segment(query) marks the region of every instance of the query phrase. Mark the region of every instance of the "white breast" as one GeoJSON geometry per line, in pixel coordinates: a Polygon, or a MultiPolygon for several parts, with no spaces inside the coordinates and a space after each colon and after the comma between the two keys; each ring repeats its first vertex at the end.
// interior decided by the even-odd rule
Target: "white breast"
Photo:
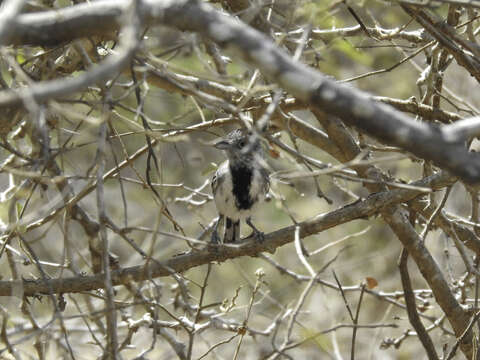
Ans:
{"type": "Polygon", "coordinates": [[[238,210],[235,204],[235,199],[233,193],[232,194],[233,188],[232,176],[229,169],[228,160],[219,167],[216,174],[218,183],[214,199],[218,212],[235,221],[238,220],[243,220],[249,217],[256,208],[260,202],[262,202],[265,198],[263,182],[257,180],[261,179],[261,175],[259,171],[254,171],[253,174],[252,184],[250,187],[250,194],[251,198],[258,198],[258,200],[251,209],[245,210],[238,210]]]}

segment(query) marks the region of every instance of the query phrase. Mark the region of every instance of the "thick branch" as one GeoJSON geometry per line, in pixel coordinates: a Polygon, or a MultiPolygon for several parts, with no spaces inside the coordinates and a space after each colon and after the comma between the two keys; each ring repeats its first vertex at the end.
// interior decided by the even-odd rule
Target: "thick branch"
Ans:
{"type": "Polygon", "coordinates": [[[469,44],[458,37],[454,30],[454,29],[443,23],[440,26],[437,19],[432,18],[426,11],[411,6],[401,5],[402,9],[413,18],[421,25],[454,57],[458,64],[466,69],[476,80],[480,82],[480,60],[474,55],[478,53],[479,49],[476,48],[476,44],[469,44]],[[469,51],[473,54],[473,56],[468,54],[469,51]]]}
{"type": "MultiPolygon", "coordinates": [[[[441,128],[416,121],[390,107],[373,100],[366,94],[353,88],[338,84],[312,69],[294,60],[279,48],[266,36],[233,18],[215,10],[207,4],[194,1],[163,1],[143,0],[141,14],[144,24],[162,23],[179,29],[197,32],[211,39],[221,45],[237,52],[248,62],[261,70],[264,75],[274,80],[296,97],[318,109],[339,117],[346,123],[355,126],[383,142],[398,146],[418,156],[432,161],[439,166],[449,170],[467,182],[480,183],[480,154],[470,153],[462,141],[452,141],[442,133],[441,128]]],[[[10,43],[26,42],[39,44],[48,41],[65,41],[74,37],[105,33],[118,29],[122,9],[128,1],[119,0],[114,2],[110,1],[100,1],[89,4],[83,4],[51,12],[30,14],[21,16],[12,32],[16,36],[10,38],[10,43]]],[[[7,106],[19,101],[16,94],[0,92],[0,105],[7,106]]],[[[44,95],[41,99],[49,98],[44,95]]]]}
{"type": "MultiPolygon", "coordinates": [[[[415,262],[423,276],[429,284],[432,289],[436,300],[444,312],[457,335],[462,334],[468,326],[469,320],[468,312],[464,311],[453,294],[443,276],[441,270],[428,251],[414,228],[409,224],[407,211],[399,207],[391,207],[381,213],[392,229],[409,253],[415,258],[415,262]]],[[[470,333],[465,340],[462,349],[466,355],[472,352],[471,343],[472,336],[470,333]]]]}

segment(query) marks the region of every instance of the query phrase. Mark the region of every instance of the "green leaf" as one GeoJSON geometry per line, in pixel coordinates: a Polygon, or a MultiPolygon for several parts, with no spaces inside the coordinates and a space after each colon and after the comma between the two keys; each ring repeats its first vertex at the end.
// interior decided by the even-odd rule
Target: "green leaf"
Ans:
{"type": "Polygon", "coordinates": [[[23,50],[21,49],[19,49],[16,54],[16,61],[21,65],[26,61],[23,50]]]}
{"type": "Polygon", "coordinates": [[[351,43],[345,40],[339,40],[334,42],[332,48],[344,54],[350,59],[355,62],[362,64],[366,66],[370,66],[372,64],[373,58],[365,52],[359,51],[353,47],[351,43]]]}
{"type": "Polygon", "coordinates": [[[20,217],[22,213],[23,208],[23,204],[21,204],[21,203],[17,201],[15,204],[16,210],[17,219],[20,218],[20,217]]]}

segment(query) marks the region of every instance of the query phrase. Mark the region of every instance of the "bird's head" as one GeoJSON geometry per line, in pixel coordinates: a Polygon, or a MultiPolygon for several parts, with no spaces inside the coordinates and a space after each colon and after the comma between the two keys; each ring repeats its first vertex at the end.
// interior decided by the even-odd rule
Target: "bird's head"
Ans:
{"type": "Polygon", "coordinates": [[[243,129],[235,129],[219,140],[215,141],[214,146],[216,148],[225,151],[229,159],[233,161],[243,160],[244,161],[252,161],[255,157],[256,154],[261,154],[262,149],[258,137],[250,131],[243,129]]]}

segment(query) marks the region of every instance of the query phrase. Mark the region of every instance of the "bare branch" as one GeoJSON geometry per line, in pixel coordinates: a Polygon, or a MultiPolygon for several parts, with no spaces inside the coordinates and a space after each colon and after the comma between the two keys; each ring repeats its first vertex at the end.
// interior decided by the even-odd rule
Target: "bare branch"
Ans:
{"type": "MultiPolygon", "coordinates": [[[[363,92],[338,84],[319,73],[292,59],[263,35],[232,18],[214,10],[205,3],[178,1],[171,3],[167,1],[163,2],[143,1],[141,8],[142,19],[146,24],[163,23],[183,30],[196,31],[216,42],[221,46],[240,51],[244,59],[261,70],[265,76],[275,80],[294,96],[320,110],[339,117],[347,123],[357,127],[384,142],[398,146],[422,158],[430,160],[455,174],[467,182],[480,182],[480,167],[479,154],[470,153],[463,143],[453,142],[446,138],[438,127],[418,122],[388,107],[373,100],[363,92]]],[[[120,0],[115,2],[101,1],[92,4],[67,7],[59,17],[57,12],[49,12],[25,15],[18,20],[14,33],[20,36],[28,31],[29,36],[34,32],[50,39],[55,39],[55,33],[59,34],[58,28],[69,29],[60,33],[73,37],[92,35],[92,30],[88,33],[78,33],[78,29],[88,29],[87,23],[93,21],[103,26],[94,28],[97,34],[116,29],[118,25],[119,13],[125,5],[125,1],[120,0]]],[[[61,81],[35,85],[30,91],[36,100],[41,101],[75,91],[86,86],[96,78],[106,78],[121,68],[134,48],[131,43],[125,52],[126,56],[107,61],[104,65],[68,82],[61,81]]],[[[0,106],[19,104],[20,99],[14,92],[0,93],[0,106]]],[[[471,70],[474,76],[478,70],[471,70]]],[[[30,41],[36,40],[30,37],[30,41]]]]}

